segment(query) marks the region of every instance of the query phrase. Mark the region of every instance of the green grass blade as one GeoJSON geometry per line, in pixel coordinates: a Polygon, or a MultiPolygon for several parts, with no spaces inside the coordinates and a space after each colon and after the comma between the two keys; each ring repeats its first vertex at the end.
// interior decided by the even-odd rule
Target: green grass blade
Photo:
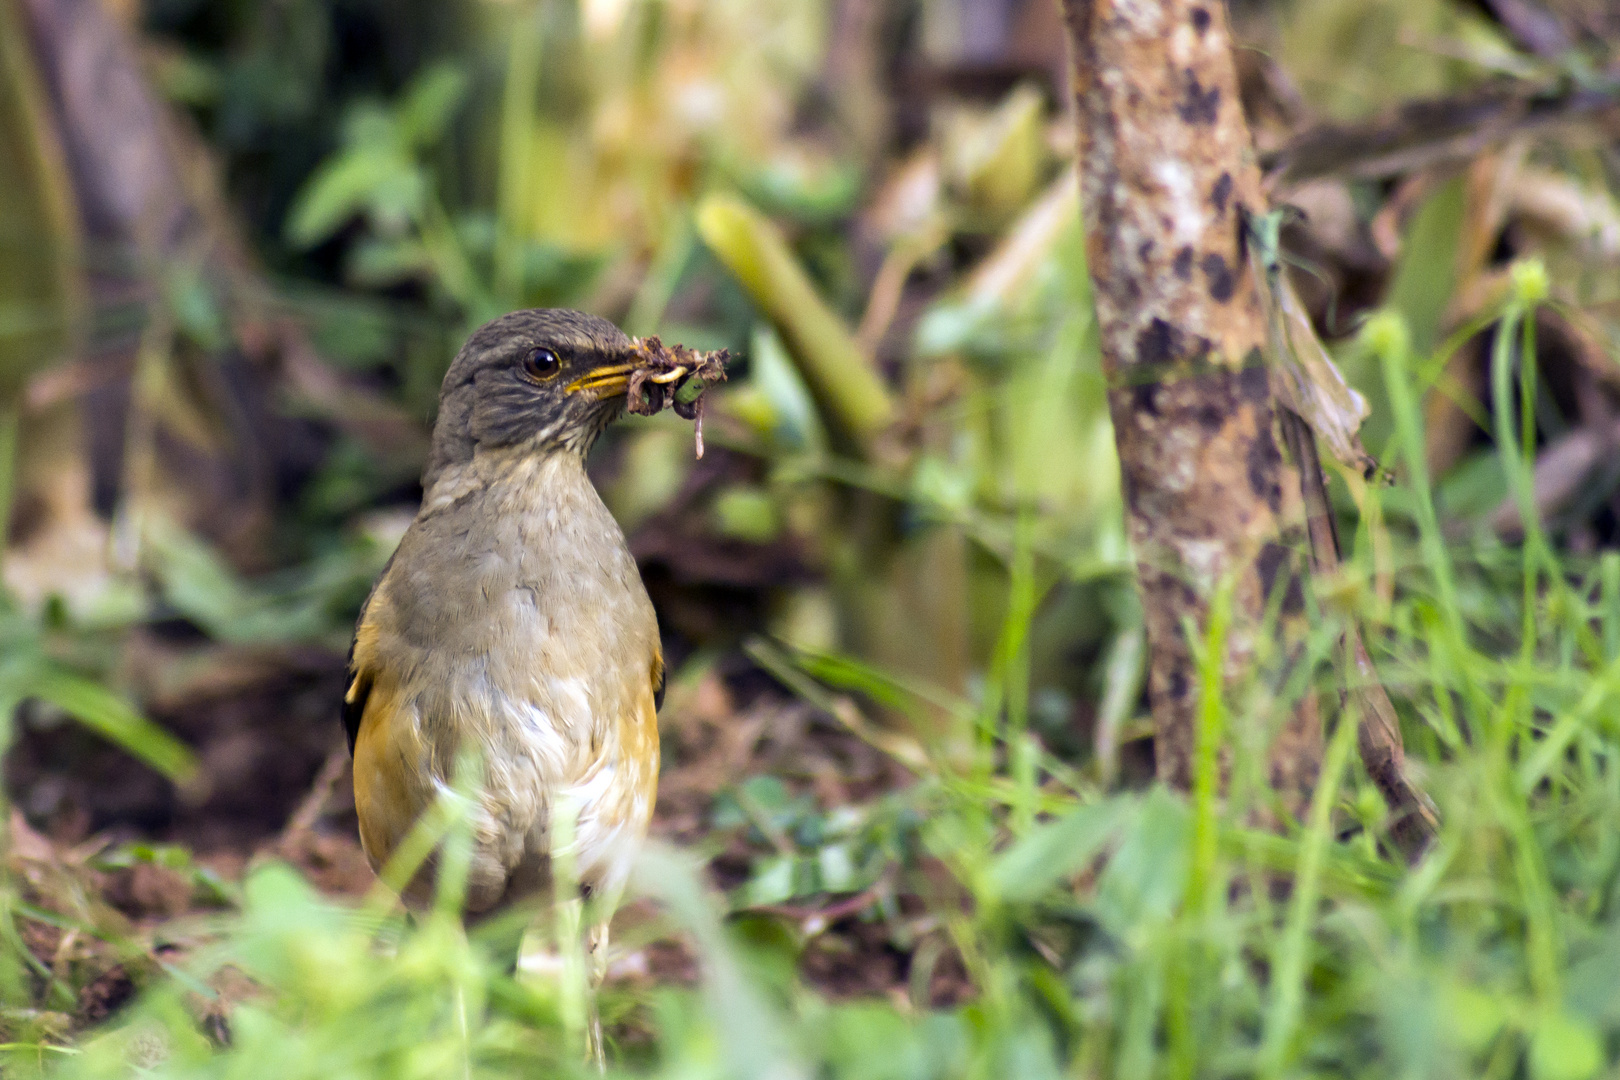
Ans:
{"type": "Polygon", "coordinates": [[[1286,926],[1275,961],[1270,1004],[1267,1010],[1261,1054],[1262,1075],[1269,1078],[1283,1076],[1302,1013],[1312,928],[1316,921],[1325,855],[1333,841],[1332,817],[1339,786],[1356,739],[1357,719],[1352,709],[1342,714],[1327,750],[1320,778],[1312,797],[1295,873],[1286,926]]]}
{"type": "Polygon", "coordinates": [[[197,762],[190,749],[162,728],[146,718],[126,700],[98,683],[45,661],[27,680],[27,693],[53,704],[177,783],[184,783],[196,774],[197,762]]]}

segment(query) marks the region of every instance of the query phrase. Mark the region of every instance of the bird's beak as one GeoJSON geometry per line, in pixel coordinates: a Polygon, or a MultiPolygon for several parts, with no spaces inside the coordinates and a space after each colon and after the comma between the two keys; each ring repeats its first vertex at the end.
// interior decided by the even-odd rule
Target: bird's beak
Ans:
{"type": "Polygon", "coordinates": [[[627,392],[631,374],[636,370],[637,366],[634,362],[597,368],[566,386],[564,391],[571,393],[590,391],[598,400],[623,395],[627,392]]]}

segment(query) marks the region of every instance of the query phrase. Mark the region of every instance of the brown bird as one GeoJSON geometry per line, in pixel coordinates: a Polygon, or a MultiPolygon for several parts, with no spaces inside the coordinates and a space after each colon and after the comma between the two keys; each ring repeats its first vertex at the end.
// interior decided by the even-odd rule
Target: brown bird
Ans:
{"type": "MultiPolygon", "coordinates": [[[[473,917],[548,887],[555,810],[572,807],[572,862],[599,920],[591,935],[592,965],[599,974],[605,962],[606,921],[621,894],[653,811],[659,762],[657,719],[664,674],[656,616],[620,528],[585,473],[585,453],[625,406],[627,387],[645,360],[636,343],[603,319],[565,310],[528,310],[505,315],[475,331],[455,358],[443,382],[421,507],[364,606],[354,640],[343,717],[353,756],[354,793],[363,847],[374,868],[381,869],[419,817],[452,782],[457,756],[471,749],[482,759],[483,785],[475,816],[465,911],[473,917]]],[[[407,889],[407,900],[420,903],[432,883],[424,874],[407,889]]]]}

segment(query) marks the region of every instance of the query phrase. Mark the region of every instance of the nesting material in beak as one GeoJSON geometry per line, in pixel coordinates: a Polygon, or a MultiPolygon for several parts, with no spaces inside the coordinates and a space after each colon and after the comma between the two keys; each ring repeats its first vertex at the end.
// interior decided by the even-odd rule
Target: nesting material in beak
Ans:
{"type": "Polygon", "coordinates": [[[635,349],[640,359],[626,377],[627,411],[641,415],[653,415],[670,406],[680,417],[694,421],[696,456],[702,458],[704,450],[702,428],[704,391],[711,385],[726,380],[725,364],[729,358],[727,350],[702,352],[678,345],[671,347],[664,346],[658,337],[652,336],[635,342],[635,349]]]}

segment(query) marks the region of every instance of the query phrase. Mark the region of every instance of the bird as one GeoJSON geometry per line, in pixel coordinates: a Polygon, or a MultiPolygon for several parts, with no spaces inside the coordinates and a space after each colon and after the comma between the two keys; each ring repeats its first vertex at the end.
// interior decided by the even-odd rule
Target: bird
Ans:
{"type": "MultiPolygon", "coordinates": [[[[625,410],[627,392],[643,358],[634,341],[605,319],[569,310],[536,308],[503,315],[472,332],[444,375],[419,508],[361,610],[351,650],[341,715],[352,755],[354,799],[364,854],[379,873],[428,806],[454,786],[458,754],[482,760],[482,788],[475,801],[463,914],[474,919],[549,890],[559,807],[572,814],[569,851],[581,894],[592,902],[589,954],[594,983],[606,968],[607,925],[652,819],[659,767],[658,710],[662,704],[664,665],[656,614],[622,531],[587,475],[585,457],[602,432],[625,410]]],[[[404,889],[407,905],[423,906],[433,890],[431,866],[404,889]]],[[[598,1063],[601,1036],[593,1019],[598,1063]]]]}

